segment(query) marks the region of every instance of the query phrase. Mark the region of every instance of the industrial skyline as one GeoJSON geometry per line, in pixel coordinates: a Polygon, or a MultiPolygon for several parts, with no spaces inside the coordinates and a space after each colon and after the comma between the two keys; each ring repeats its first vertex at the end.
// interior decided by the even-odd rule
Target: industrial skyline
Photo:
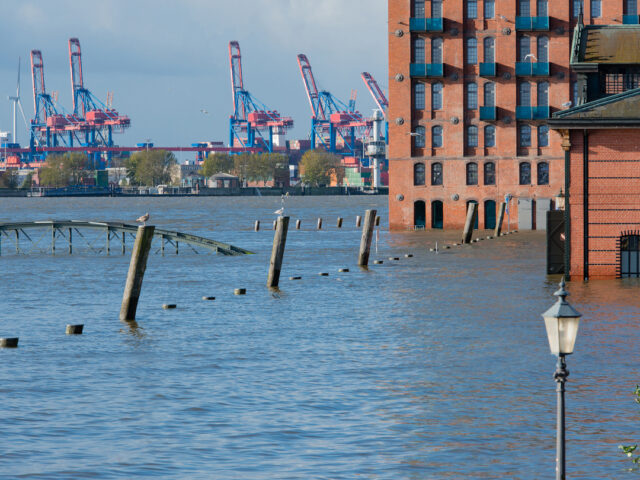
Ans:
{"type": "MultiPolygon", "coordinates": [[[[347,5],[338,0],[327,0],[319,10],[311,0],[242,0],[233,3],[190,0],[181,3],[140,1],[133,5],[117,0],[100,5],[80,5],[64,0],[50,6],[31,1],[9,0],[1,23],[0,35],[6,47],[0,62],[0,87],[6,97],[15,93],[17,57],[21,57],[23,69],[21,98],[28,119],[33,113],[31,77],[27,75],[30,50],[41,49],[45,60],[47,91],[58,92],[58,102],[70,110],[72,103],[66,43],[71,36],[82,40],[85,78],[96,95],[105,101],[108,92],[114,92],[113,106],[131,117],[133,127],[116,141],[121,144],[132,144],[149,139],[157,145],[187,145],[197,141],[227,141],[228,120],[233,111],[228,70],[228,41],[235,40],[242,42],[244,69],[251,82],[252,93],[262,101],[295,117],[296,125],[287,138],[308,138],[310,115],[305,90],[299,75],[296,54],[305,53],[313,56],[314,67],[326,82],[319,87],[328,89],[347,101],[352,89],[358,89],[358,110],[368,116],[376,106],[360,77],[361,71],[371,71],[387,89],[386,42],[386,1],[354,0],[347,5]]],[[[12,103],[8,99],[0,114],[0,130],[11,131],[12,103]]],[[[17,139],[25,146],[29,137],[20,119],[17,139]]]]}

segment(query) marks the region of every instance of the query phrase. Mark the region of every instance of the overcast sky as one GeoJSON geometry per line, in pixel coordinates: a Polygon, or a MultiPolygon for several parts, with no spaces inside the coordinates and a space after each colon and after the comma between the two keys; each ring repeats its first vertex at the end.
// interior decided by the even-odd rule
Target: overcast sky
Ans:
{"type": "MultiPolygon", "coordinates": [[[[388,85],[387,62],[387,0],[53,0],[3,0],[0,27],[2,54],[0,58],[0,106],[0,130],[11,130],[11,103],[3,98],[15,92],[18,57],[22,57],[21,98],[28,120],[33,116],[33,101],[29,54],[32,49],[42,50],[47,92],[59,91],[59,103],[67,110],[72,110],[67,41],[71,37],[79,37],[82,49],[85,86],[104,102],[108,91],[114,92],[114,108],[131,118],[132,126],[127,133],[116,137],[117,144],[128,145],[150,139],[157,145],[188,145],[196,141],[228,141],[228,116],[233,113],[228,60],[228,42],[236,39],[241,45],[245,87],[267,106],[293,118],[296,126],[288,138],[308,138],[310,110],[295,56],[304,52],[309,58],[319,85],[347,103],[352,88],[358,90],[358,110],[369,116],[375,105],[360,77],[361,71],[370,71],[386,92],[388,85]]],[[[28,137],[20,120],[19,139],[23,145],[28,137]]]]}

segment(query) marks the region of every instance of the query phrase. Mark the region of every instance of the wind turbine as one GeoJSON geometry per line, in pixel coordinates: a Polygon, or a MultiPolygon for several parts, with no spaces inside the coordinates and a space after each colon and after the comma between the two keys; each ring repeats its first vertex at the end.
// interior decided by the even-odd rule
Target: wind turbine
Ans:
{"type": "Polygon", "coordinates": [[[21,60],[19,57],[18,68],[18,74],[17,81],[16,96],[9,96],[8,100],[13,102],[13,134],[12,143],[18,143],[17,134],[17,110],[19,109],[22,117],[25,124],[25,128],[28,130],[28,125],[20,99],[20,74],[21,60]]]}

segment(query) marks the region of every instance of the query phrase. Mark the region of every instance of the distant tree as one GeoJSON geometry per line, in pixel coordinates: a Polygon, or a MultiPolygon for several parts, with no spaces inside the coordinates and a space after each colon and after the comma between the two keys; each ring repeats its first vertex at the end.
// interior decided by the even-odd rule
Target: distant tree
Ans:
{"type": "Polygon", "coordinates": [[[160,184],[168,184],[171,180],[171,170],[178,163],[173,153],[162,150],[145,150],[133,154],[127,162],[128,176],[133,180],[135,184],[147,186],[156,186],[160,184]]]}
{"type": "Polygon", "coordinates": [[[34,173],[33,172],[29,172],[26,176],[20,188],[23,189],[29,189],[32,187],[33,181],[33,177],[34,173]]]}
{"type": "Polygon", "coordinates": [[[13,189],[17,188],[18,178],[17,174],[15,169],[8,169],[3,172],[0,172],[0,188],[6,188],[13,189]]]}
{"type": "Polygon", "coordinates": [[[234,166],[233,170],[234,174],[240,178],[241,182],[245,182],[248,178],[249,170],[250,170],[249,166],[251,161],[251,156],[247,153],[241,153],[233,156],[234,166]]]}
{"type": "Polygon", "coordinates": [[[308,151],[304,154],[300,162],[300,172],[305,183],[314,186],[329,185],[332,177],[336,178],[338,184],[341,184],[344,178],[344,169],[340,157],[322,150],[317,149],[308,151]]]}
{"type": "Polygon", "coordinates": [[[216,152],[208,155],[204,161],[202,166],[201,173],[204,177],[210,177],[218,173],[229,173],[233,171],[234,167],[234,159],[227,153],[216,152]]]}
{"type": "Polygon", "coordinates": [[[88,173],[87,169],[88,159],[85,154],[75,152],[71,152],[63,155],[49,155],[46,160],[46,165],[40,169],[39,174],[40,184],[44,186],[62,187],[70,185],[77,185],[82,177],[88,173]]]}

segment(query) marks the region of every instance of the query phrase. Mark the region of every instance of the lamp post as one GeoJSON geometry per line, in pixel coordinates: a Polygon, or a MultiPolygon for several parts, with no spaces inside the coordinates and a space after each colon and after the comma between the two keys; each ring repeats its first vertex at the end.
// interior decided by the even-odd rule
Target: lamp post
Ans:
{"type": "Polygon", "coordinates": [[[554,295],[559,298],[556,303],[542,315],[544,319],[551,353],[558,357],[557,367],[554,376],[557,386],[557,427],[556,450],[556,480],[565,480],[565,408],[564,401],[565,383],[569,373],[566,367],[565,356],[573,353],[575,342],[577,335],[581,314],[574,309],[565,299],[570,294],[565,290],[566,284],[563,276],[559,289],[554,295]]]}

